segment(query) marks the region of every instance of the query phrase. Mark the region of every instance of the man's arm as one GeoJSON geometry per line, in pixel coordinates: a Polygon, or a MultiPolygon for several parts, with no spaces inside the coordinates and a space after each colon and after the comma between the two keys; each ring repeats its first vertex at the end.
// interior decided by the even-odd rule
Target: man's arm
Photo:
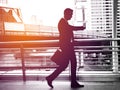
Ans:
{"type": "Polygon", "coordinates": [[[81,26],[74,26],[70,25],[70,28],[75,31],[82,30],[83,30],[87,27],[81,26]]]}

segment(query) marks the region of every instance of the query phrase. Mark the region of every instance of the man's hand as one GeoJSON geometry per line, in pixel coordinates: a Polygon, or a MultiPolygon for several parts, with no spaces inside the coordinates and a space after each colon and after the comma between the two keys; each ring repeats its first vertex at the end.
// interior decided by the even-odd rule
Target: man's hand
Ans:
{"type": "Polygon", "coordinates": [[[81,29],[82,30],[86,29],[86,27],[84,26],[82,26],[81,29]]]}

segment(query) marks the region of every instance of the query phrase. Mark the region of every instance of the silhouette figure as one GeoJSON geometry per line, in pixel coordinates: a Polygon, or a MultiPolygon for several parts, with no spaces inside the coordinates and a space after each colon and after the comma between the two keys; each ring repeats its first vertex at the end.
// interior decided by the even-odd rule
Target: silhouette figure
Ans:
{"type": "Polygon", "coordinates": [[[76,67],[77,65],[76,58],[74,50],[73,39],[73,31],[76,30],[83,30],[86,28],[83,26],[73,26],[68,23],[68,19],[69,20],[72,18],[73,10],[69,8],[66,8],[64,11],[64,17],[60,19],[59,23],[58,24],[58,29],[60,34],[59,38],[60,48],[62,51],[63,55],[63,59],[64,59],[62,63],[62,65],[61,63],[52,74],[47,77],[46,78],[48,84],[52,89],[53,87],[52,83],[55,78],[63,71],[65,70],[69,63],[70,61],[71,65],[71,88],[75,88],[84,87],[84,85],[80,85],[76,80],[76,67]]]}

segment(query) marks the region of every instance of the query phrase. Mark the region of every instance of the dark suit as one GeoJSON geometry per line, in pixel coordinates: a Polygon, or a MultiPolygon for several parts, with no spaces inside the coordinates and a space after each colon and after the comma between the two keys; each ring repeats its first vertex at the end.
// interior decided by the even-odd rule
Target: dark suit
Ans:
{"type": "Polygon", "coordinates": [[[85,28],[81,26],[82,27],[77,27],[69,25],[67,21],[63,18],[59,21],[58,26],[58,28],[60,36],[59,37],[59,41],[60,47],[62,51],[64,56],[63,58],[63,62],[60,66],[59,64],[59,67],[48,77],[52,79],[50,80],[54,80],[63,70],[65,70],[69,63],[70,60],[71,66],[71,82],[76,82],[76,66],[77,66],[75,53],[74,50],[74,46],[72,42],[73,42],[73,30],[81,30],[79,29],[83,30],[85,28]]]}

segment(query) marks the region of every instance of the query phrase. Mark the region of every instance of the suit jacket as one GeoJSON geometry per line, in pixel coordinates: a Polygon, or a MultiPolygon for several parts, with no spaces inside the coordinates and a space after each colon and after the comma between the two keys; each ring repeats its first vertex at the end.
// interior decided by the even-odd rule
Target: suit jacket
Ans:
{"type": "Polygon", "coordinates": [[[73,26],[69,25],[67,21],[63,18],[61,18],[58,24],[58,28],[60,36],[59,35],[59,40],[60,46],[61,48],[65,48],[69,47],[72,43],[70,42],[73,42],[73,26]]]}

